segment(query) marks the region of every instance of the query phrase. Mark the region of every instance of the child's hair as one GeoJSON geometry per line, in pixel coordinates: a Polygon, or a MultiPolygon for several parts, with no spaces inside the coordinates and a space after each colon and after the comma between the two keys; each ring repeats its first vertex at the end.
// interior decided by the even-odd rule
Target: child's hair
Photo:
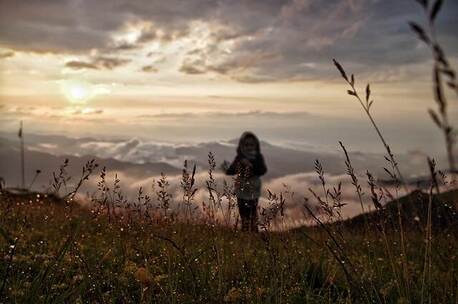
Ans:
{"type": "Polygon", "coordinates": [[[241,155],[242,153],[242,149],[241,147],[246,139],[251,138],[254,140],[256,146],[256,150],[257,154],[260,154],[260,144],[259,140],[256,135],[252,132],[248,131],[245,131],[240,137],[237,149],[237,154],[241,155]]]}

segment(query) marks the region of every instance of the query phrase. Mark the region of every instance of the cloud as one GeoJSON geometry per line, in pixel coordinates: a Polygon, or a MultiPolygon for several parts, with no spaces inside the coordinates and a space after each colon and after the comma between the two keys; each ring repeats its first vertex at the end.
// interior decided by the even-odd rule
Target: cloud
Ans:
{"type": "Polygon", "coordinates": [[[220,30],[220,32],[211,32],[205,46],[200,48],[195,48],[187,52],[184,57],[179,71],[187,74],[194,75],[210,73],[214,73],[222,75],[226,75],[235,80],[243,82],[249,82],[249,78],[257,78],[260,82],[276,79],[266,75],[257,75],[256,71],[265,63],[271,63],[280,60],[280,55],[275,53],[264,51],[257,51],[247,52],[234,48],[235,41],[242,43],[247,38],[242,35],[228,33],[220,30]],[[228,40],[234,43],[228,43],[228,40]],[[254,72],[255,76],[251,76],[254,72]]]}
{"type": "Polygon", "coordinates": [[[95,61],[96,65],[102,67],[106,69],[111,70],[115,68],[126,64],[132,61],[129,59],[118,58],[110,57],[97,57],[95,61]]]}
{"type": "MultiPolygon", "coordinates": [[[[106,166],[107,170],[106,180],[111,190],[115,175],[120,179],[121,190],[125,198],[131,202],[136,200],[138,190],[141,186],[145,194],[153,198],[153,204],[157,203],[156,198],[157,182],[160,177],[160,172],[166,172],[169,183],[167,190],[172,196],[171,208],[176,210],[182,201],[183,193],[181,186],[181,180],[182,176],[179,169],[172,170],[162,165],[145,164],[141,165],[99,158],[95,161],[100,165],[88,181],[84,183],[80,193],[91,193],[97,189],[97,183],[100,179],[99,170],[106,166]],[[155,190],[151,187],[155,185],[155,190]]],[[[267,189],[277,194],[283,193],[285,200],[286,227],[292,227],[305,223],[307,219],[304,216],[304,197],[308,197],[308,204],[315,207],[319,205],[308,189],[314,190],[322,198],[324,195],[320,181],[315,173],[305,171],[293,174],[287,174],[277,178],[263,178],[263,189],[260,201],[260,208],[266,208],[270,206],[268,198],[267,189]]],[[[41,169],[42,173],[34,184],[34,189],[44,190],[52,178],[52,171],[58,170],[59,166],[63,162],[64,156],[55,156],[61,148],[55,141],[58,136],[47,136],[39,135],[40,141],[36,146],[32,146],[30,141],[35,141],[34,135],[29,134],[27,154],[28,166],[27,177],[29,181],[33,177],[34,169],[41,169]],[[39,151],[44,148],[48,153],[39,151]]],[[[10,187],[21,182],[17,167],[19,156],[17,145],[17,134],[13,134],[10,140],[2,138],[0,146],[0,155],[4,161],[0,163],[0,171],[10,187]]],[[[357,195],[349,177],[342,174],[325,174],[327,188],[337,187],[338,183],[342,183],[342,203],[346,204],[341,211],[344,218],[353,216],[361,212],[361,206],[357,195]]],[[[203,202],[208,202],[209,198],[205,183],[208,178],[207,168],[198,167],[195,177],[197,190],[194,201],[196,207],[201,208],[203,202]]],[[[101,149],[111,149],[116,153],[128,153],[132,149],[138,149],[144,144],[137,139],[133,139],[123,142],[92,142],[93,145],[98,144],[101,149]]],[[[67,171],[73,178],[68,182],[69,188],[77,181],[84,163],[93,158],[93,156],[78,156],[64,155],[71,160],[67,171]]],[[[373,209],[365,175],[358,175],[363,193],[363,206],[366,211],[373,209]]],[[[224,182],[232,183],[231,177],[225,176],[219,170],[213,173],[217,184],[216,188],[221,194],[224,182]]],[[[89,139],[76,139],[60,137],[60,140],[64,141],[69,145],[89,139]]],[[[188,166],[192,168],[195,161],[191,161],[188,166]]],[[[223,200],[222,205],[227,207],[227,201],[223,200]]],[[[392,189],[388,188],[393,193],[392,189]]]]}
{"type": "MultiPolygon", "coordinates": [[[[285,199],[284,213],[286,222],[280,223],[279,219],[272,224],[277,225],[283,225],[287,227],[294,227],[306,223],[308,219],[304,206],[304,201],[319,213],[319,204],[308,189],[312,190],[325,200],[320,181],[315,173],[305,172],[297,174],[284,176],[273,180],[264,181],[259,204],[260,210],[271,207],[267,190],[278,195],[282,193],[285,199]]],[[[139,188],[142,188],[144,193],[152,197],[153,203],[157,203],[156,198],[157,182],[161,176],[157,175],[150,176],[129,174],[124,171],[113,171],[108,168],[106,179],[110,184],[114,179],[115,173],[120,180],[121,189],[124,197],[133,202],[137,197],[139,188]]],[[[345,175],[325,175],[326,187],[331,189],[341,183],[341,202],[346,205],[341,209],[341,214],[344,219],[352,217],[362,212],[361,204],[349,177],[345,175]]],[[[207,172],[200,170],[195,175],[195,186],[198,190],[195,194],[193,202],[197,208],[197,216],[201,212],[202,202],[209,202],[209,196],[206,188],[207,172]]],[[[167,191],[172,195],[170,210],[177,210],[182,202],[183,192],[181,184],[182,175],[167,175],[168,184],[167,191]]],[[[363,207],[366,212],[374,209],[370,196],[370,191],[364,177],[360,177],[363,195],[363,207]]],[[[216,190],[222,193],[224,182],[232,185],[233,179],[219,172],[215,172],[213,176],[216,182],[216,190]]],[[[95,190],[97,186],[97,179],[90,179],[88,189],[95,190]]],[[[227,200],[223,199],[222,203],[223,209],[227,208],[227,200]]],[[[387,187],[393,194],[395,190],[387,187]]],[[[329,201],[333,200],[329,197],[329,201]]]]}
{"type": "MultiPolygon", "coordinates": [[[[106,166],[110,173],[107,179],[111,181],[116,172],[121,179],[122,191],[131,199],[135,199],[138,188],[142,187],[149,192],[154,180],[158,180],[160,172],[166,172],[170,182],[169,192],[173,193],[175,202],[179,202],[182,196],[180,185],[180,171],[186,158],[191,168],[194,162],[197,166],[196,183],[200,189],[196,195],[196,203],[201,204],[203,200],[208,200],[208,194],[205,189],[208,168],[207,157],[209,151],[214,152],[218,165],[224,159],[231,159],[235,154],[235,141],[210,142],[191,144],[172,144],[141,140],[137,138],[107,141],[90,138],[71,138],[53,135],[35,135],[27,132],[27,156],[29,168],[39,168],[48,173],[36,185],[46,185],[52,170],[56,170],[64,157],[69,157],[71,166],[69,173],[73,176],[79,176],[81,167],[87,160],[96,157],[101,166],[106,166]]],[[[321,159],[324,167],[326,184],[330,190],[342,182],[342,202],[347,204],[343,210],[343,217],[353,216],[361,212],[360,202],[349,177],[345,173],[344,159],[341,155],[331,154],[324,150],[316,151],[304,150],[300,151],[263,142],[261,146],[267,163],[269,174],[263,177],[263,192],[260,202],[261,207],[269,207],[267,189],[276,193],[284,192],[287,198],[286,213],[291,225],[302,220],[304,197],[308,198],[311,205],[316,206],[317,202],[308,189],[313,189],[320,197],[324,195],[321,184],[313,168],[314,159],[321,159]]],[[[383,171],[384,164],[382,155],[375,156],[367,153],[350,152],[350,156],[355,167],[363,193],[364,210],[372,209],[365,171],[368,167],[377,179],[386,179],[386,175],[383,171]],[[379,167],[378,172],[372,169],[379,167]]],[[[17,132],[7,138],[1,137],[0,154],[4,160],[0,165],[0,170],[11,184],[19,182],[20,176],[16,167],[17,161],[17,132]]],[[[421,159],[426,156],[420,151],[411,151],[408,155],[398,155],[399,164],[418,169],[421,165],[421,159]]],[[[218,168],[214,174],[220,188],[225,180],[231,183],[231,178],[224,176],[218,168]]],[[[97,177],[90,180],[94,188],[87,190],[95,190],[97,177]]]]}
{"type": "MultiPolygon", "coordinates": [[[[283,193],[286,199],[285,208],[285,214],[288,222],[287,225],[294,226],[306,222],[307,213],[304,207],[305,202],[314,209],[318,208],[321,205],[309,190],[314,191],[324,202],[326,199],[322,187],[321,182],[315,172],[303,172],[303,173],[288,175],[268,181],[264,185],[264,189],[268,189],[275,194],[283,193]]],[[[365,176],[358,176],[362,192],[363,207],[362,207],[357,194],[350,178],[346,175],[333,175],[325,174],[326,187],[332,192],[334,187],[337,188],[341,183],[341,203],[345,204],[341,210],[341,214],[344,219],[352,217],[361,213],[363,208],[366,212],[370,210],[374,210],[370,196],[370,190],[365,176]]],[[[269,206],[265,195],[261,201],[265,206],[269,206]]],[[[328,200],[332,205],[332,198],[328,196],[328,200]]],[[[388,188],[393,194],[395,189],[388,188]]],[[[316,214],[320,213],[318,209],[316,214]]]]}
{"type": "MultiPolygon", "coordinates": [[[[0,111],[4,112],[10,119],[16,122],[20,119],[27,119],[28,130],[36,130],[37,126],[32,122],[36,119],[41,120],[56,120],[65,121],[71,119],[73,122],[79,120],[83,121],[102,122],[99,115],[103,114],[104,110],[90,107],[76,108],[77,109],[70,108],[30,106],[12,106],[0,105],[0,111]]],[[[38,122],[38,126],[43,124],[38,122]]]]}
{"type": "Polygon", "coordinates": [[[121,51],[132,50],[138,49],[139,47],[140,46],[136,44],[123,41],[118,43],[114,46],[113,45],[113,49],[121,51]]]}
{"type": "MultiPolygon", "coordinates": [[[[150,0],[129,1],[125,0],[77,1],[18,1],[7,0],[0,3],[0,45],[15,51],[50,52],[86,55],[95,50],[114,57],[117,52],[132,52],[138,56],[152,44],[164,44],[178,42],[173,51],[186,53],[177,57],[179,71],[189,75],[212,73],[227,75],[234,80],[244,82],[291,81],[337,77],[330,67],[330,58],[337,57],[355,72],[366,73],[382,68],[388,69],[415,63],[423,63],[430,55],[425,48],[419,47],[418,41],[408,28],[407,21],[422,18],[420,7],[408,2],[365,0],[338,0],[322,1],[300,0],[268,1],[261,0],[245,1],[172,0],[168,1],[150,0]],[[265,52],[271,56],[250,62],[250,57],[265,52]],[[301,65],[304,61],[317,64],[314,69],[301,65]]],[[[443,41],[451,57],[457,57],[458,40],[454,29],[458,27],[458,3],[454,0],[445,3],[437,24],[443,41]]],[[[93,67],[111,69],[120,65],[116,63],[96,64],[91,61],[69,62],[70,67],[93,69],[93,67]]]]}
{"type": "Polygon", "coordinates": [[[161,28],[150,21],[145,21],[138,20],[134,21],[128,21],[122,25],[121,29],[115,32],[112,37],[112,41],[107,50],[126,51],[140,49],[144,47],[151,42],[167,43],[183,35],[183,31],[169,31],[165,28],[161,28]]]}
{"type": "Polygon", "coordinates": [[[152,65],[146,65],[148,66],[144,66],[140,69],[144,72],[149,73],[157,73],[158,71],[158,69],[152,65]]]}
{"type": "Polygon", "coordinates": [[[0,59],[4,59],[12,57],[15,55],[15,52],[11,51],[7,51],[3,52],[0,52],[0,59]]]}
{"type": "Polygon", "coordinates": [[[204,64],[201,60],[192,60],[186,59],[182,64],[179,70],[181,72],[187,74],[194,75],[205,74],[206,72],[206,68],[204,64]]]}
{"type": "Polygon", "coordinates": [[[112,70],[116,68],[127,64],[132,61],[130,59],[111,57],[97,57],[90,59],[92,60],[88,62],[82,61],[70,61],[65,64],[66,67],[77,70],[82,69],[92,69],[99,70],[101,69],[112,70]]]}
{"type": "MultiPolygon", "coordinates": [[[[284,212],[286,216],[286,226],[294,226],[306,220],[306,213],[303,206],[305,197],[311,196],[307,189],[311,188],[320,195],[321,185],[317,177],[312,173],[301,173],[272,180],[263,183],[263,188],[259,202],[260,210],[271,207],[268,197],[267,188],[273,193],[279,194],[283,193],[285,200],[284,212]]],[[[149,195],[152,199],[153,203],[157,203],[156,198],[157,182],[161,177],[159,174],[151,176],[129,174],[124,171],[115,171],[107,168],[106,180],[111,184],[116,174],[120,181],[121,190],[126,199],[133,201],[137,198],[139,188],[143,188],[143,193],[149,195]]],[[[355,216],[361,212],[361,206],[350,180],[346,176],[337,175],[333,176],[327,175],[328,187],[336,186],[340,181],[342,184],[342,202],[347,205],[341,211],[344,218],[355,216]]],[[[201,213],[202,203],[210,201],[206,185],[206,181],[208,178],[208,173],[204,171],[198,171],[195,175],[195,186],[198,190],[195,194],[193,202],[198,209],[197,214],[201,213]]],[[[169,184],[166,191],[172,196],[170,210],[177,210],[182,202],[183,190],[181,185],[182,175],[167,175],[167,180],[169,184]]],[[[222,193],[224,182],[230,185],[233,183],[233,179],[219,172],[214,172],[213,176],[216,182],[216,190],[222,193]]],[[[90,180],[86,186],[92,191],[96,189],[98,180],[96,178],[90,180]]],[[[366,211],[370,209],[370,196],[364,196],[364,207],[366,211]]],[[[318,206],[317,202],[310,198],[309,205],[318,206]]],[[[227,200],[223,198],[222,205],[223,209],[227,208],[227,200]]],[[[365,186],[362,190],[366,190],[365,186]]]]}
{"type": "Polygon", "coordinates": [[[279,79],[272,76],[262,75],[237,75],[233,77],[236,80],[243,83],[253,83],[251,84],[259,83],[274,82],[278,80],[280,80],[279,79]]]}
{"type": "Polygon", "coordinates": [[[253,111],[209,111],[198,113],[200,112],[190,112],[168,113],[146,114],[142,114],[137,116],[137,118],[149,119],[152,118],[158,119],[161,118],[173,118],[178,120],[191,117],[195,117],[197,119],[201,119],[207,117],[212,117],[217,119],[230,118],[240,118],[251,119],[255,118],[276,119],[295,119],[299,120],[313,117],[313,115],[309,113],[304,111],[289,112],[285,112],[263,111],[255,110],[253,111]]]}
{"type": "Polygon", "coordinates": [[[89,108],[86,108],[82,109],[77,109],[71,113],[73,114],[71,115],[97,115],[105,113],[103,109],[95,109],[89,108]]]}
{"type": "Polygon", "coordinates": [[[99,69],[99,67],[93,63],[88,62],[76,61],[70,61],[65,64],[66,67],[77,70],[82,69],[99,69]]]}
{"type": "MultiPolygon", "coordinates": [[[[232,160],[235,152],[237,139],[229,141],[215,141],[181,144],[165,143],[149,140],[143,140],[136,137],[124,140],[99,140],[88,138],[84,138],[77,140],[61,140],[55,137],[47,138],[37,138],[36,143],[32,136],[28,136],[29,144],[37,149],[37,151],[74,155],[91,155],[107,159],[113,159],[140,165],[150,163],[165,163],[177,169],[181,168],[185,160],[192,161],[198,165],[199,170],[205,170],[208,166],[208,153],[213,152],[219,165],[224,160],[232,160]],[[44,141],[57,145],[58,149],[49,152],[38,144],[44,141]]],[[[298,147],[293,145],[273,144],[262,141],[261,148],[268,165],[267,179],[273,179],[288,175],[292,175],[304,172],[314,171],[314,163],[317,158],[321,161],[326,172],[333,176],[346,171],[342,153],[330,152],[327,148],[312,146],[304,146],[298,147]]],[[[382,154],[363,153],[355,151],[349,153],[356,171],[364,174],[365,170],[369,170],[375,174],[386,175],[383,169],[386,165],[382,154]]],[[[405,176],[417,176],[423,174],[427,169],[424,157],[415,152],[413,153],[397,155],[397,159],[402,166],[402,170],[405,176]]],[[[272,121],[278,119],[280,114],[273,114],[265,113],[265,120],[272,121]]],[[[289,120],[299,119],[300,115],[295,116],[291,113],[289,120]]],[[[86,115],[78,112],[72,114],[78,117],[86,115]]],[[[196,121],[201,120],[200,116],[195,116],[196,121]]],[[[234,115],[234,118],[240,119],[240,116],[234,115]]],[[[152,120],[157,120],[157,117],[151,117],[152,120]]]]}

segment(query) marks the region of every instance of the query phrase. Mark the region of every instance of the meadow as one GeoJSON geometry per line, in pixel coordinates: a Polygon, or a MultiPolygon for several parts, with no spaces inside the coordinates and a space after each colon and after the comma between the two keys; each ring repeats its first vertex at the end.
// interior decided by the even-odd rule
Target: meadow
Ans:
{"type": "Polygon", "coordinates": [[[458,263],[456,255],[458,242],[456,224],[448,229],[440,228],[431,240],[430,252],[426,254],[424,232],[413,227],[404,233],[404,251],[397,229],[378,230],[376,223],[371,222],[368,231],[364,225],[352,225],[345,222],[327,226],[330,235],[317,227],[302,228],[284,232],[246,233],[233,228],[207,223],[185,223],[157,218],[149,219],[134,212],[118,214],[116,219],[89,209],[75,206],[71,208],[58,198],[35,193],[26,196],[2,193],[1,216],[2,237],[1,245],[2,301],[20,303],[205,303],[395,303],[456,303],[458,299],[458,263]]]}

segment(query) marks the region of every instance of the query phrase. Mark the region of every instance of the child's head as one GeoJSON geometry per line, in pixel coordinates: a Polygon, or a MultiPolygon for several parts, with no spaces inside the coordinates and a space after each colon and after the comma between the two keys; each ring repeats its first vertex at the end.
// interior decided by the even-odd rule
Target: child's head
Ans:
{"type": "Polygon", "coordinates": [[[256,157],[260,152],[260,146],[258,138],[251,132],[244,132],[240,138],[239,143],[237,150],[237,152],[245,157],[252,159],[256,157]]]}

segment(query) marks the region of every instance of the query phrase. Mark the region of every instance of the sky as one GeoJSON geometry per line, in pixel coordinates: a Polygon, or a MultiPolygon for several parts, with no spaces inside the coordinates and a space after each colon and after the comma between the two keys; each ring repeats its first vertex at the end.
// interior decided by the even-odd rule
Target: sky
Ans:
{"type": "MultiPolygon", "coordinates": [[[[16,132],[21,119],[29,133],[58,134],[78,137],[91,136],[102,138],[129,138],[136,137],[176,142],[206,141],[235,138],[246,129],[253,130],[263,138],[272,142],[319,147],[334,147],[339,139],[348,142],[351,150],[380,151],[381,147],[357,103],[346,92],[347,88],[332,63],[333,58],[338,59],[348,71],[355,74],[357,86],[361,89],[370,81],[375,101],[373,111],[396,151],[424,150],[434,154],[441,150],[442,144],[440,136],[427,115],[427,107],[433,107],[431,87],[431,54],[408,28],[408,20],[424,23],[425,17],[420,6],[414,0],[288,0],[168,0],[97,0],[40,0],[20,1],[0,0],[0,123],[4,132],[16,132]]],[[[446,0],[437,22],[439,38],[453,64],[458,57],[458,2],[446,0]]],[[[452,107],[452,117],[458,117],[457,108],[452,107]]]]}

